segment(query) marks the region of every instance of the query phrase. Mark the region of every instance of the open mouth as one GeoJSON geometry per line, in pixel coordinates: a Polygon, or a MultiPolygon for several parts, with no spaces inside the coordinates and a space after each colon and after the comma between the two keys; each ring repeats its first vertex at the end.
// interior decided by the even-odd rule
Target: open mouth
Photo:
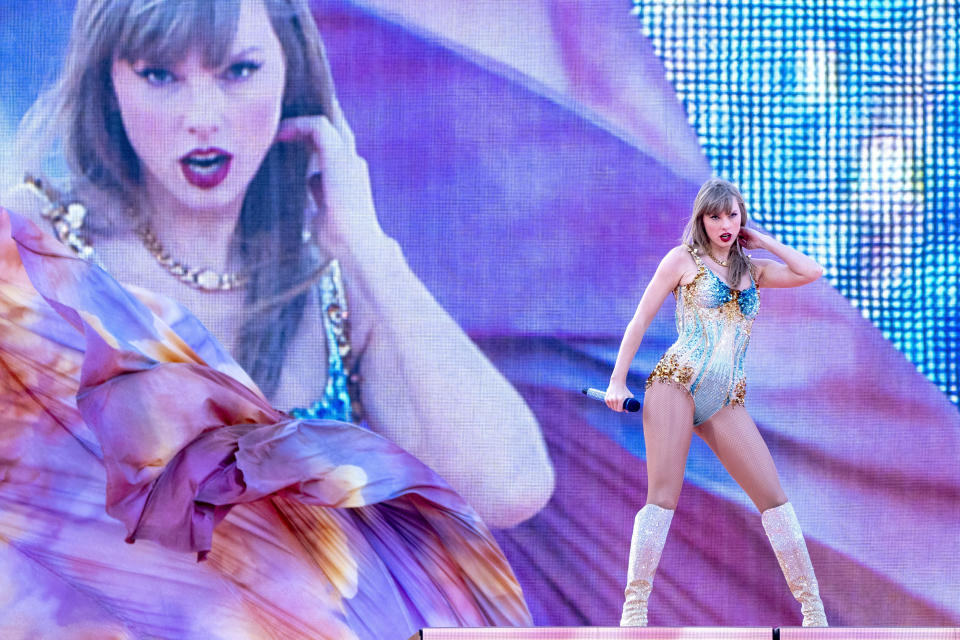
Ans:
{"type": "Polygon", "coordinates": [[[728,233],[724,233],[719,236],[720,238],[723,242],[727,242],[732,238],[732,234],[728,233]]]}
{"type": "Polygon", "coordinates": [[[185,178],[194,186],[204,189],[209,189],[217,186],[224,180],[229,172],[232,155],[220,149],[212,148],[195,150],[184,156],[179,161],[185,178]]]}

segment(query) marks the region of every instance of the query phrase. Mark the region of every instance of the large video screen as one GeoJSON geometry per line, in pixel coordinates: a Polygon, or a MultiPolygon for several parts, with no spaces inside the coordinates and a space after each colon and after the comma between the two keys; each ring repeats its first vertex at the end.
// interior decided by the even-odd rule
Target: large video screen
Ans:
{"type": "MultiPolygon", "coordinates": [[[[741,186],[751,225],[818,260],[825,277],[801,288],[762,289],[746,361],[746,407],[760,429],[805,534],[829,620],[835,626],[960,626],[960,180],[960,31],[955,0],[787,1],[693,0],[477,0],[473,1],[319,0],[311,4],[324,42],[340,107],[369,173],[377,224],[392,242],[367,245],[362,264],[341,260],[352,346],[341,354],[353,374],[355,418],[399,442],[437,470],[480,511],[513,567],[537,626],[615,626],[620,616],[634,514],[646,501],[646,457],[641,414],[616,413],[581,394],[582,387],[606,388],[626,325],[662,257],[679,243],[700,185],[717,174],[741,186]],[[378,355],[377,340],[407,344],[394,358],[378,355]]],[[[753,505],[703,440],[692,438],[684,485],[650,602],[650,624],[669,626],[798,626],[801,619],[753,505]]],[[[61,0],[0,4],[0,178],[7,189],[21,180],[16,134],[22,117],[62,69],[74,2],[61,0]]],[[[307,409],[324,395],[337,328],[307,303],[299,326],[316,327],[293,342],[279,372],[255,364],[279,410],[307,409]]],[[[647,330],[627,382],[641,398],[646,377],[677,336],[672,295],[647,330]]],[[[236,337],[208,297],[202,321],[217,334],[236,337]]],[[[49,183],[66,189],[64,164],[45,165],[49,183]]],[[[196,259],[189,228],[168,243],[196,259]]],[[[18,526],[0,517],[0,545],[18,526]]],[[[146,280],[166,286],[170,275],[159,268],[146,280]]],[[[343,235],[364,230],[348,220],[343,235]]]]}

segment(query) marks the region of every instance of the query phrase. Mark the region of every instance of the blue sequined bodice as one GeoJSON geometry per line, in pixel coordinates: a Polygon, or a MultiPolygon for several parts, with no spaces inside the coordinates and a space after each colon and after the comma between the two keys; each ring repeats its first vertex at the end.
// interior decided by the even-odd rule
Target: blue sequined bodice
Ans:
{"type": "MultiPolygon", "coordinates": [[[[759,308],[759,298],[756,287],[751,280],[751,286],[746,289],[740,290],[731,288],[713,271],[701,263],[699,267],[702,272],[690,283],[685,287],[693,287],[692,299],[696,306],[709,309],[717,309],[731,302],[736,302],[742,316],[752,321],[757,315],[759,308]]],[[[683,330],[678,320],[678,332],[683,330]]]]}
{"type": "Polygon", "coordinates": [[[350,373],[345,364],[351,349],[347,329],[347,310],[339,263],[334,259],[325,268],[318,285],[321,305],[321,315],[325,331],[328,356],[327,360],[326,381],[323,396],[307,408],[296,408],[289,411],[293,417],[303,419],[325,419],[352,422],[359,417],[355,413],[350,391],[350,373]]]}
{"type": "Polygon", "coordinates": [[[746,382],[743,365],[753,321],[759,310],[759,295],[751,273],[751,286],[742,290],[731,288],[715,273],[707,267],[692,248],[687,247],[696,263],[699,271],[690,283],[678,286],[674,293],[677,301],[676,320],[678,339],[664,354],[647,380],[647,387],[656,382],[679,384],[689,391],[695,401],[694,424],[699,424],[728,404],[743,404],[746,391],[746,382]]]}

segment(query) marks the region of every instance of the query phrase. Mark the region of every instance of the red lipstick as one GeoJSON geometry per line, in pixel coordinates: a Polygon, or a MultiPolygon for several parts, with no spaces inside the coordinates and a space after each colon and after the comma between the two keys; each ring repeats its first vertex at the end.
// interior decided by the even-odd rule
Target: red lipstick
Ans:
{"type": "Polygon", "coordinates": [[[719,236],[721,240],[721,241],[726,242],[730,240],[732,236],[732,234],[728,233],[724,233],[719,236]]]}
{"type": "Polygon", "coordinates": [[[179,159],[184,178],[192,185],[202,189],[211,189],[219,185],[228,175],[233,155],[219,148],[206,148],[204,149],[196,149],[179,159]]]}

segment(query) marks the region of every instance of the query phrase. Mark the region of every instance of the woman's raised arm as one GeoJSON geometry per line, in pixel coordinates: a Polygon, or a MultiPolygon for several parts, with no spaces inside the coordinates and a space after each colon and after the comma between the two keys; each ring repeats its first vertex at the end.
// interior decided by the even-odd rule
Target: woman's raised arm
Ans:
{"type": "Polygon", "coordinates": [[[282,140],[306,139],[315,148],[314,168],[320,172],[311,177],[310,187],[321,209],[314,232],[323,250],[340,261],[350,303],[352,331],[359,350],[358,364],[365,414],[372,428],[403,446],[439,472],[466,499],[491,526],[507,528],[532,516],[549,501],[554,485],[553,470],[537,420],[520,395],[438,303],[408,265],[398,244],[381,230],[375,212],[366,163],[355,151],[352,135],[342,122],[336,126],[320,115],[284,121],[278,137],[282,140]]]}
{"type": "Polygon", "coordinates": [[[746,250],[765,249],[785,262],[781,263],[771,260],[759,258],[751,260],[759,269],[757,280],[758,286],[770,288],[787,288],[805,285],[819,278],[823,273],[823,268],[814,260],[805,254],[753,229],[742,229],[738,241],[746,250]]]}

